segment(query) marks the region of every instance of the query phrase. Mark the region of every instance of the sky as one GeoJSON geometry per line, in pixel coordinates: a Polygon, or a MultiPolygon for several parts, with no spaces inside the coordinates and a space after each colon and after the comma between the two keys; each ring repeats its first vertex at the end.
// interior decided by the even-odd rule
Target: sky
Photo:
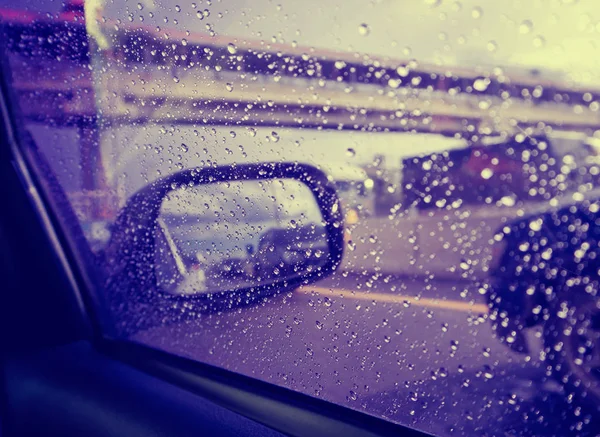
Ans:
{"type": "MultiPolygon", "coordinates": [[[[183,31],[208,33],[207,25],[218,35],[245,39],[249,38],[339,51],[358,52],[453,66],[514,66],[539,69],[551,77],[562,77],[583,84],[600,84],[600,8],[596,0],[289,0],[87,0],[89,4],[103,4],[103,17],[126,20],[130,13],[135,21],[183,31]],[[209,11],[208,17],[198,12],[209,11]]],[[[0,0],[0,7],[14,7],[54,12],[60,8],[61,1],[43,0],[0,0]]]]}
{"type": "Polygon", "coordinates": [[[114,18],[132,14],[138,22],[143,16],[144,22],[194,32],[207,32],[207,23],[217,35],[272,41],[331,50],[366,53],[398,59],[415,59],[420,62],[465,66],[514,66],[544,70],[546,75],[564,76],[581,84],[600,83],[600,8],[597,0],[371,0],[238,0],[234,1],[222,0],[134,0],[121,3],[107,1],[104,12],[114,18]],[[197,11],[210,11],[209,17],[198,18],[197,11]]]}

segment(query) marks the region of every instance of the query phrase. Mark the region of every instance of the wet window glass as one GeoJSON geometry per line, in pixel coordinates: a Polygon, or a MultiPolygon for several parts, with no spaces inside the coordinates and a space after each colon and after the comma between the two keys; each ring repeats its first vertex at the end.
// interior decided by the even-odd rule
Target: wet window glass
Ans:
{"type": "Polygon", "coordinates": [[[600,14],[596,0],[485,1],[481,0],[343,1],[96,0],[34,1],[0,0],[2,43],[14,99],[11,108],[31,139],[21,143],[34,172],[46,162],[51,170],[38,172],[52,200],[62,191],[69,203],[54,202],[60,217],[73,212],[81,229],[68,226],[68,233],[82,232],[96,262],[81,264],[99,278],[93,289],[103,329],[115,336],[215,365],[440,436],[503,435],[596,435],[600,433],[600,301],[598,297],[600,232],[600,14]]]}

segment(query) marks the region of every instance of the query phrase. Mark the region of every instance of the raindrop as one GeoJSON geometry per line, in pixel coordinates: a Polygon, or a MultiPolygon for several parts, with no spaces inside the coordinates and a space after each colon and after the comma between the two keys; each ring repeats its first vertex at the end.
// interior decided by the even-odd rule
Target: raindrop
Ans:
{"type": "Polygon", "coordinates": [[[397,79],[391,78],[388,81],[388,86],[395,89],[400,87],[401,83],[402,83],[401,79],[397,79]]]}
{"type": "Polygon", "coordinates": [[[237,53],[237,48],[234,44],[230,43],[227,45],[227,49],[228,53],[233,55],[237,53]]]}
{"type": "Polygon", "coordinates": [[[493,52],[497,51],[498,47],[498,46],[496,42],[492,40],[493,41],[488,41],[486,47],[488,51],[493,52]]]}
{"type": "Polygon", "coordinates": [[[510,207],[515,205],[515,200],[513,197],[509,196],[505,196],[500,199],[501,204],[510,207]]]}
{"type": "Polygon", "coordinates": [[[354,251],[356,248],[356,244],[351,240],[350,239],[347,243],[347,246],[350,251],[354,251]]]}
{"type": "Polygon", "coordinates": [[[481,7],[474,7],[471,12],[471,14],[474,19],[478,19],[482,17],[483,13],[483,11],[481,7]]]}
{"type": "Polygon", "coordinates": [[[280,138],[277,132],[273,131],[272,131],[269,137],[269,139],[273,142],[278,142],[280,138]]]}
{"type": "Polygon", "coordinates": [[[180,79],[179,78],[175,76],[174,78],[173,76],[173,80],[175,83],[179,83],[180,81],[180,79]]]}
{"type": "Polygon", "coordinates": [[[354,157],[356,156],[356,152],[355,149],[351,148],[348,148],[346,153],[348,157],[354,157]]]}
{"type": "Polygon", "coordinates": [[[306,351],[307,355],[312,357],[314,355],[314,351],[310,348],[307,348],[306,351]]]}
{"type": "Polygon", "coordinates": [[[182,152],[187,153],[189,150],[188,146],[182,142],[181,147],[182,152]]]}
{"type": "Polygon", "coordinates": [[[235,138],[236,136],[236,132],[234,131],[230,131],[229,133],[231,137],[231,138],[235,138]]]}
{"type": "Polygon", "coordinates": [[[492,379],[494,376],[494,374],[490,366],[489,365],[485,365],[483,369],[483,375],[485,379],[492,379]]]}
{"type": "Polygon", "coordinates": [[[316,328],[320,330],[323,329],[323,325],[320,321],[316,321],[316,328]]]}
{"type": "Polygon", "coordinates": [[[233,85],[230,83],[226,83],[226,89],[228,92],[232,92],[233,90],[233,85]]]}
{"type": "Polygon", "coordinates": [[[370,28],[367,24],[363,23],[359,25],[358,30],[358,31],[361,36],[365,36],[369,35],[370,31],[370,28]]]}
{"type": "Polygon", "coordinates": [[[351,390],[349,393],[348,398],[349,400],[356,401],[357,399],[357,394],[355,392],[351,390]]]}
{"type": "Polygon", "coordinates": [[[546,42],[546,41],[544,37],[540,35],[538,35],[533,39],[533,43],[534,47],[539,48],[543,48],[546,42]]]}
{"type": "Polygon", "coordinates": [[[529,223],[529,228],[534,231],[536,232],[541,230],[543,221],[540,219],[536,219],[538,220],[534,220],[529,223]]]}
{"type": "Polygon", "coordinates": [[[143,10],[144,8],[143,4],[142,3],[138,3],[137,6],[137,7],[139,10],[143,10]]]}
{"type": "Polygon", "coordinates": [[[488,87],[490,83],[490,80],[486,78],[480,78],[475,80],[473,84],[473,88],[477,91],[481,92],[485,91],[488,87]]]}
{"type": "Polygon", "coordinates": [[[252,137],[255,137],[257,134],[257,132],[255,128],[249,127],[251,128],[247,128],[248,135],[252,137]]]}
{"type": "Polygon", "coordinates": [[[489,168],[486,168],[482,170],[480,174],[482,178],[482,179],[486,180],[490,179],[493,175],[494,174],[493,170],[489,168]]]}
{"type": "Polygon", "coordinates": [[[177,12],[181,12],[181,7],[179,5],[175,5],[175,11],[177,12]]]}
{"type": "Polygon", "coordinates": [[[533,25],[532,21],[528,20],[523,20],[525,21],[522,21],[519,27],[519,32],[522,34],[526,34],[530,33],[533,28],[533,25]]]}

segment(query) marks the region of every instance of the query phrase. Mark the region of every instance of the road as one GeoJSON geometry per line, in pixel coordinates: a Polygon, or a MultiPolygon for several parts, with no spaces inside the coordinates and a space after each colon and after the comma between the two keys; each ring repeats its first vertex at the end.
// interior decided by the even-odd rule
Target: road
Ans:
{"type": "Polygon", "coordinates": [[[600,428],[593,424],[584,425],[586,434],[572,429],[581,425],[581,420],[571,420],[570,407],[557,384],[545,377],[545,365],[539,358],[539,348],[528,357],[513,353],[494,338],[487,317],[487,307],[476,283],[439,281],[416,278],[352,274],[339,272],[330,278],[287,294],[271,297],[263,304],[220,314],[207,315],[198,320],[175,326],[164,326],[137,334],[136,340],[181,355],[219,366],[373,414],[438,435],[555,435],[596,435],[600,428]]]}

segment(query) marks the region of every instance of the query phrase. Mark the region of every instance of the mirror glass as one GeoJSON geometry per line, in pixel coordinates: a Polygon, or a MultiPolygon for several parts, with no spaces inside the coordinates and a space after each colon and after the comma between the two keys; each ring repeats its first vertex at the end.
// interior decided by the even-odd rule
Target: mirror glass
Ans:
{"type": "Polygon", "coordinates": [[[329,254],[327,234],[319,207],[310,189],[301,182],[291,179],[273,179],[269,180],[248,180],[215,183],[174,189],[163,200],[155,231],[155,265],[156,279],[160,288],[172,294],[185,295],[239,290],[253,286],[277,283],[313,271],[326,264],[329,254]]]}

